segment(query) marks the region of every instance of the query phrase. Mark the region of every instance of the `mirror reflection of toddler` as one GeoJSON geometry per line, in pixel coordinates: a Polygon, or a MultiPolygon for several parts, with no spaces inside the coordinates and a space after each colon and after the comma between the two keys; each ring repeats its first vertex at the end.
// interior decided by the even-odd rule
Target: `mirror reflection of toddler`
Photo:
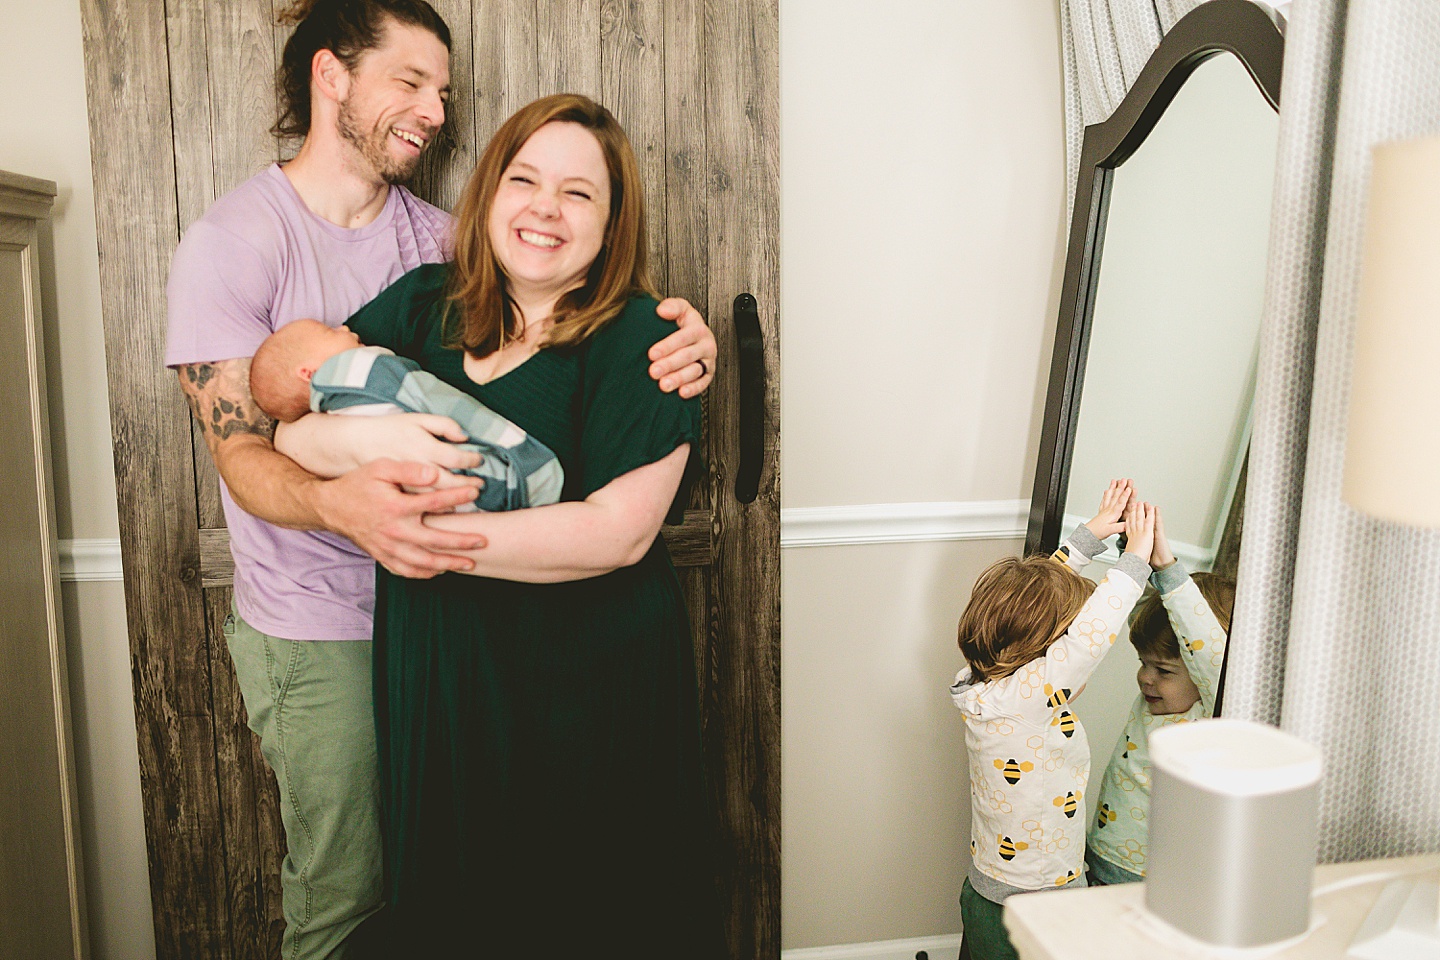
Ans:
{"type": "Polygon", "coordinates": [[[979,576],[958,626],[958,642],[966,661],[949,692],[964,716],[971,789],[971,864],[960,894],[966,948],[974,960],[998,960],[1017,956],[1001,924],[1002,902],[1015,893],[1084,885],[1084,832],[1090,753],[1083,727],[1068,707],[1112,645],[1150,575],[1155,510],[1134,497],[1129,480],[1116,480],[1106,489],[1097,515],[1072,535],[1052,557],[1011,558],[997,562],[979,576]],[[1129,535],[1125,553],[1097,587],[1077,572],[1104,549],[1103,540],[1124,530],[1129,535]]]}
{"type": "Polygon", "coordinates": [[[280,422],[293,422],[308,412],[380,415],[402,412],[437,414],[454,420],[471,441],[458,446],[482,454],[479,466],[461,472],[481,477],[485,482],[473,505],[465,504],[460,510],[503,511],[553,503],[559,500],[564,480],[560,462],[548,447],[464,392],[420,369],[418,364],[381,347],[363,346],[354,331],[309,319],[291,322],[264,339],[251,362],[251,392],[261,409],[280,422]]]}
{"type": "Polygon", "coordinates": [[[1236,589],[1233,579],[1206,573],[1190,574],[1171,552],[1157,508],[1151,582],[1157,590],[1139,605],[1131,621],[1130,638],[1142,662],[1136,680],[1141,687],[1103,776],[1093,822],[1088,830],[1086,861],[1092,883],[1110,884],[1143,881],[1146,867],[1151,774],[1148,738],[1152,732],[1165,726],[1212,716],[1236,589]]]}

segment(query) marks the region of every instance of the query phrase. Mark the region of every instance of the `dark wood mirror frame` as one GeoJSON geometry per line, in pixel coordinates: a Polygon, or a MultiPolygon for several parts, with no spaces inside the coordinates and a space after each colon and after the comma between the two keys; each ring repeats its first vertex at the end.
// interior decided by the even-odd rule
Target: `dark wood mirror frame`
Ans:
{"type": "Polygon", "coordinates": [[[1142,145],[1194,69],[1210,58],[1226,52],[1236,55],[1272,108],[1278,110],[1284,47],[1281,19],[1249,0],[1211,0],[1188,13],[1167,33],[1110,119],[1085,127],[1045,411],[1027,530],[1025,554],[1054,551],[1059,543],[1101,261],[1114,171],[1142,145]]]}

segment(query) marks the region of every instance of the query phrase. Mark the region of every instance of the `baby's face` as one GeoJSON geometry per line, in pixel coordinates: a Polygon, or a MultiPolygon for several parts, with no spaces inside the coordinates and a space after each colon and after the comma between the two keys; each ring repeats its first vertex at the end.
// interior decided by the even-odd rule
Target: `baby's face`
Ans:
{"type": "Polygon", "coordinates": [[[1142,655],[1137,680],[1151,715],[1179,714],[1187,711],[1200,699],[1199,692],[1183,662],[1177,659],[1165,659],[1142,655]]]}
{"type": "Polygon", "coordinates": [[[321,361],[342,352],[361,346],[360,337],[346,326],[330,327],[317,321],[297,321],[306,324],[304,332],[306,351],[311,356],[321,361]]]}

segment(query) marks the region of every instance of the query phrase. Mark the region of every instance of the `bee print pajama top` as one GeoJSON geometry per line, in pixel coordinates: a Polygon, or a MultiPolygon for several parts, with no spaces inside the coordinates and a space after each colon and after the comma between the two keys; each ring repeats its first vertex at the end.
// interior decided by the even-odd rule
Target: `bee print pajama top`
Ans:
{"type": "Polygon", "coordinates": [[[1105,882],[1143,879],[1146,871],[1151,770],[1148,739],[1152,732],[1164,726],[1212,717],[1227,637],[1223,627],[1180,561],[1152,575],[1178,642],[1181,658],[1201,697],[1187,712],[1152,716],[1142,695],[1136,697],[1123,732],[1112,753],[1099,788],[1098,803],[1086,840],[1093,856],[1105,862],[1095,866],[1105,882]],[[1117,868],[1121,873],[1107,875],[1106,866],[1117,868]]]}
{"type": "MultiPolygon", "coordinates": [[[[971,789],[971,885],[984,897],[998,904],[1011,894],[1084,883],[1085,794],[1090,768],[1090,751],[1084,729],[1068,706],[1114,643],[1151,570],[1140,556],[1125,553],[1095,590],[1064,635],[1040,656],[1005,678],[975,682],[968,664],[960,670],[949,692],[964,717],[971,789]]],[[[1053,556],[1078,573],[1104,546],[1082,525],[1053,556]]]]}

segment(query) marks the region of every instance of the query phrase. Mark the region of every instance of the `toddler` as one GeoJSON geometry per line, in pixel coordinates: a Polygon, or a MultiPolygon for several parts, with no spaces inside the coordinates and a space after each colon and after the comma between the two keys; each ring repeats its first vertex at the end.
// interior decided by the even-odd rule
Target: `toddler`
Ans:
{"type": "Polygon", "coordinates": [[[965,944],[974,960],[1016,957],[1001,922],[1002,902],[1012,894],[1084,884],[1083,847],[1090,751],[1083,727],[1068,707],[1116,638],[1150,574],[1154,509],[1135,498],[1129,480],[1116,480],[1105,490],[1097,516],[1078,529],[1052,557],[1008,558],[989,567],[977,581],[958,627],[958,642],[966,661],[949,692],[964,716],[970,773],[972,818],[969,871],[960,895],[965,944]],[[1129,538],[1125,553],[1097,587],[1077,572],[1104,549],[1103,540],[1124,530],[1129,538]]]}
{"type": "Polygon", "coordinates": [[[1234,600],[1234,580],[1200,572],[1191,577],[1170,550],[1158,509],[1151,563],[1156,572],[1150,577],[1156,589],[1137,609],[1131,623],[1130,639],[1138,653],[1142,664],[1137,676],[1140,693],[1131,708],[1125,729],[1113,751],[1101,783],[1095,817],[1088,831],[1086,861],[1092,882],[1109,884],[1141,881],[1145,874],[1151,777],[1148,743],[1149,733],[1164,726],[1212,716],[1234,600]]]}
{"type": "Polygon", "coordinates": [[[400,412],[430,413],[452,418],[472,442],[460,446],[483,455],[480,465],[462,472],[483,478],[485,482],[474,503],[457,509],[499,511],[557,503],[563,486],[563,469],[552,451],[520,428],[460,390],[419,369],[418,364],[381,347],[364,346],[352,330],[306,319],[289,323],[263,340],[252,361],[250,375],[252,394],[263,411],[280,422],[294,422],[308,411],[376,415],[400,412]]]}

